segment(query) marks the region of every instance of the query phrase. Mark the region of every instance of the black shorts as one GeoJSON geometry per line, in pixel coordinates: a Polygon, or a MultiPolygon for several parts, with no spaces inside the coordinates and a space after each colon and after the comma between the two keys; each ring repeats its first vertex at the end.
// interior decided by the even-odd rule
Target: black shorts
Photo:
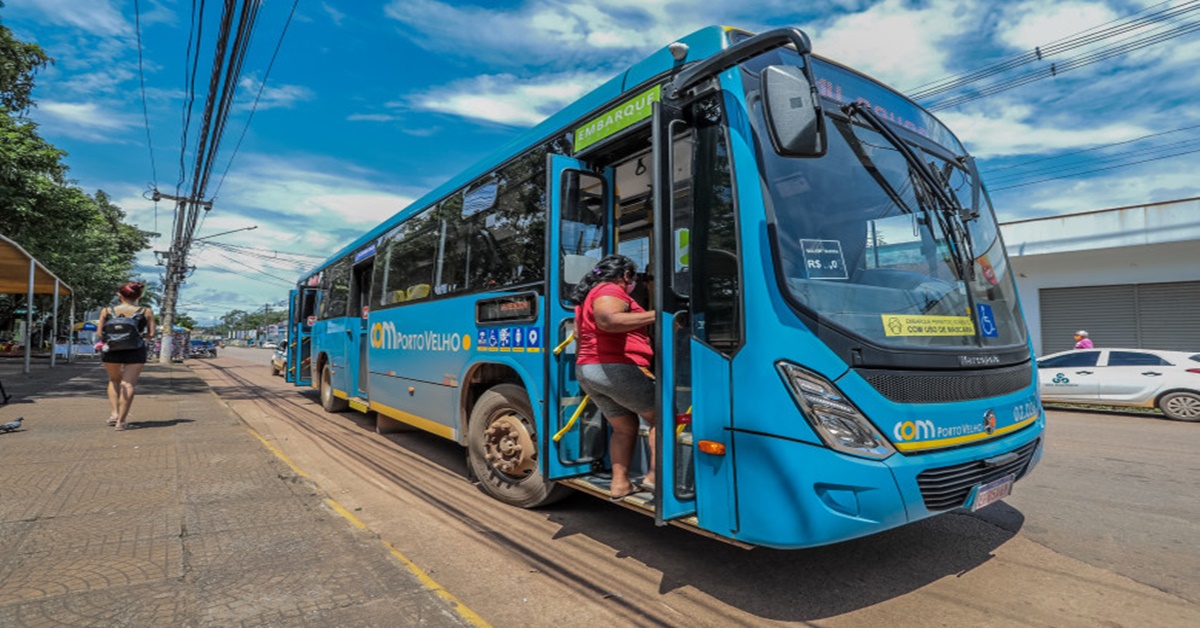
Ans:
{"type": "Polygon", "coordinates": [[[111,350],[102,353],[102,362],[107,363],[130,364],[147,363],[148,351],[147,346],[142,346],[141,348],[115,351],[111,350]]]}

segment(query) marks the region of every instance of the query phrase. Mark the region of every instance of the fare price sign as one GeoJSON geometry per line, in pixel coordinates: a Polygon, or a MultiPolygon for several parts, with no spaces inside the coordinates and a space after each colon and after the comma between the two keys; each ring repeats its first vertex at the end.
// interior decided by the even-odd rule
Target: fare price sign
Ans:
{"type": "Polygon", "coordinates": [[[807,274],[810,279],[847,279],[848,275],[840,241],[830,240],[800,239],[800,242],[807,274]]]}

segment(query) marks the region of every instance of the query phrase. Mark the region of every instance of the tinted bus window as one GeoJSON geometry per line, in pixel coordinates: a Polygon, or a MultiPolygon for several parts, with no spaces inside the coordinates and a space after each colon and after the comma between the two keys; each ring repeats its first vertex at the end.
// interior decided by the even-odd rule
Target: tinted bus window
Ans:
{"type": "Polygon", "coordinates": [[[386,236],[383,248],[376,261],[379,289],[377,302],[380,307],[384,307],[428,298],[432,293],[438,246],[442,228],[442,224],[432,208],[410,219],[386,236]]]}
{"type": "Polygon", "coordinates": [[[322,301],[320,318],[325,319],[346,316],[349,298],[350,278],[349,272],[350,268],[349,260],[341,260],[328,268],[325,273],[325,282],[326,298],[322,301]]]}

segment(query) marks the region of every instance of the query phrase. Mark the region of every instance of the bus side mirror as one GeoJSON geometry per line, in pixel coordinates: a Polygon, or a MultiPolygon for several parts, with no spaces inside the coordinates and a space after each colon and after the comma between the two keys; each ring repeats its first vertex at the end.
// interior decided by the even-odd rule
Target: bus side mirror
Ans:
{"type": "Polygon", "coordinates": [[[803,69],[795,66],[768,66],[762,70],[760,76],[766,121],[775,150],[780,156],[797,157],[818,157],[825,154],[827,147],[823,112],[816,100],[816,93],[803,69]]]}

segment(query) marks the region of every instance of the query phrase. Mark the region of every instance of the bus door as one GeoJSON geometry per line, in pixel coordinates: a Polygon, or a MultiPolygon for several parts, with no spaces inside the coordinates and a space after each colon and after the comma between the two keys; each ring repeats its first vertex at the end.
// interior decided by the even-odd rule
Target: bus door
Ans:
{"type": "MultiPolygon", "coordinates": [[[[369,373],[368,364],[369,331],[368,327],[371,286],[374,263],[374,245],[369,250],[372,254],[363,261],[359,261],[354,267],[353,274],[350,314],[358,317],[358,324],[353,323],[354,318],[349,319],[346,330],[350,350],[347,356],[348,369],[350,373],[350,386],[354,396],[367,398],[369,373]]],[[[357,257],[364,257],[361,252],[357,257]]]]}
{"type": "Polygon", "coordinates": [[[689,252],[691,176],[691,136],[679,110],[662,103],[654,103],[652,151],[652,192],[655,217],[653,224],[652,270],[654,302],[658,312],[653,337],[655,357],[657,426],[653,447],[656,460],[656,524],[663,525],[670,520],[696,513],[691,433],[693,375],[691,352],[691,326],[689,309],[692,277],[689,271],[689,252]]]}
{"type": "Polygon", "coordinates": [[[583,404],[583,394],[575,377],[575,343],[571,340],[574,330],[574,306],[565,300],[574,286],[612,247],[608,232],[613,209],[611,169],[599,174],[579,160],[551,154],[548,165],[550,212],[550,224],[545,322],[546,390],[543,414],[546,418],[540,441],[543,465],[542,474],[546,479],[559,479],[583,475],[591,470],[593,463],[603,460],[607,446],[606,426],[595,404],[583,404]]]}
{"type": "Polygon", "coordinates": [[[306,287],[299,290],[291,290],[289,302],[288,355],[285,377],[287,381],[299,386],[312,384],[311,363],[311,330],[315,320],[318,289],[306,287]]]}

